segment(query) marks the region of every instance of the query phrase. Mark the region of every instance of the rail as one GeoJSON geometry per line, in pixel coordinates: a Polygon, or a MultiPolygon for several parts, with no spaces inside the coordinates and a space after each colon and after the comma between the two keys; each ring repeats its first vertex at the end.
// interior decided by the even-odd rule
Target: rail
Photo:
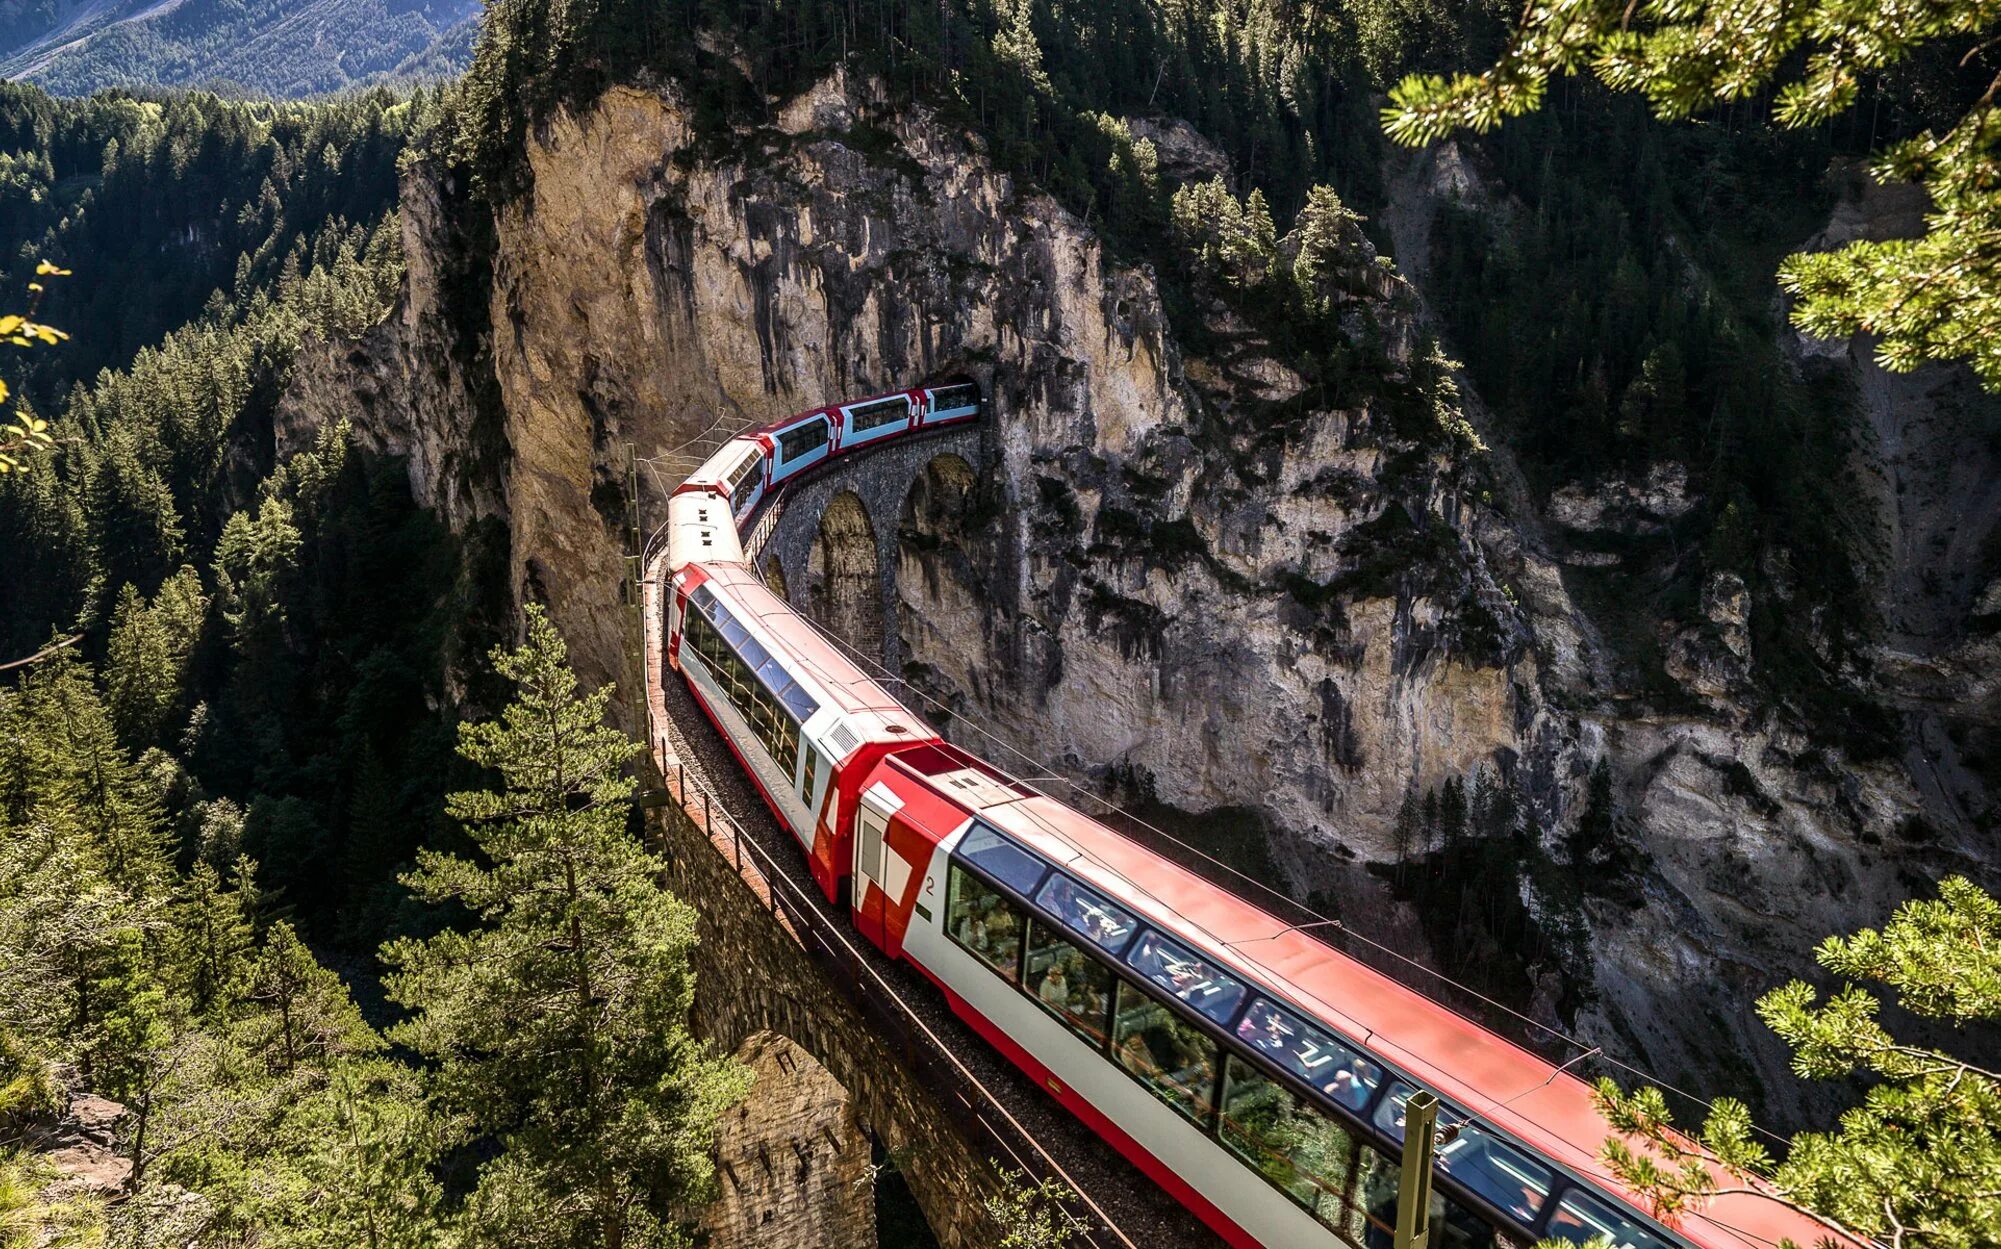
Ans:
{"type": "Polygon", "coordinates": [[[666,786],[676,805],[815,961],[885,1042],[891,1042],[905,1068],[945,1095],[940,1101],[970,1139],[989,1139],[1015,1170],[1037,1179],[1053,1179],[1062,1184],[1091,1217],[1086,1220],[1069,1211],[1085,1244],[1095,1249],[1134,1249],[1138,1247],[1019,1121],[855,945],[841,925],[810,896],[756,839],[745,836],[741,822],[697,778],[693,778],[664,734],[654,742],[666,786]]]}

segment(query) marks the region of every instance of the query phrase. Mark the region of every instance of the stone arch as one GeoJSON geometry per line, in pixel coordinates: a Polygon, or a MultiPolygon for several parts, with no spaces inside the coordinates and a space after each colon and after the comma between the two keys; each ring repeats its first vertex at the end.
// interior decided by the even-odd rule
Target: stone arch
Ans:
{"type": "Polygon", "coordinates": [[[977,474],[969,463],[957,454],[946,452],[932,457],[914,477],[903,501],[897,534],[900,546],[919,550],[947,545],[958,546],[965,538],[978,484],[977,474]]]}
{"type": "Polygon", "coordinates": [[[881,658],[883,646],[881,569],[874,528],[861,497],[850,489],[837,494],[827,505],[808,555],[806,596],[808,612],[832,633],[872,658],[881,658]]]}
{"type": "Polygon", "coordinates": [[[780,598],[789,602],[787,584],[782,563],[776,554],[771,554],[764,560],[763,577],[765,585],[780,598]]]}
{"type": "Polygon", "coordinates": [[[938,701],[934,710],[965,710],[968,691],[982,687],[981,673],[990,662],[988,646],[994,623],[991,593],[981,582],[985,547],[982,540],[992,528],[978,517],[981,482],[971,464],[960,455],[946,452],[931,456],[913,476],[904,493],[894,547],[894,606],[900,671],[938,701]]]}
{"type": "Polygon", "coordinates": [[[701,1224],[713,1249],[752,1249],[759,1246],[812,1245],[835,1249],[874,1249],[877,1243],[871,1146],[851,1094],[811,1053],[781,1033],[759,1030],[737,1047],[734,1057],[752,1072],[751,1093],[719,1119],[714,1142],[719,1199],[702,1211],[701,1224]]]}

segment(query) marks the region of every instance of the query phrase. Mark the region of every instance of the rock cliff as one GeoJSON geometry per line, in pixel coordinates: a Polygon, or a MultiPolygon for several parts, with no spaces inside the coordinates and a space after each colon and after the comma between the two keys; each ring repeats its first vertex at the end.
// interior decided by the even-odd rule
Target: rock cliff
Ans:
{"type": "MultiPolygon", "coordinates": [[[[1362,256],[1341,323],[1374,362],[1369,377],[1309,387],[1266,340],[1217,302],[1172,327],[1152,274],[1112,263],[1085,222],[994,169],[977,146],[920,109],[888,110],[867,88],[834,81],[778,110],[771,127],[725,135],[703,132],[672,94],[621,88],[541,126],[528,149],[532,188],[495,216],[487,264],[467,265],[462,197],[420,165],[404,181],[407,288],[394,314],[360,341],[307,351],[280,414],[281,439],[345,414],[372,448],[409,457],[412,488],[456,525],[505,524],[515,590],[547,600],[587,677],[623,677],[622,446],[664,457],[720,422],[729,429],[826,400],[966,371],[989,387],[994,471],[943,508],[915,494],[900,520],[897,610],[888,650],[914,685],[1021,752],[1192,813],[1255,809],[1294,892],[1320,891],[1422,957],[1452,963],[1397,900],[1381,864],[1432,852],[1397,829],[1407,800],[1482,774],[1520,796],[1531,831],[1524,858],[1567,866],[1593,761],[1610,760],[1619,807],[1621,887],[1559,896],[1522,870],[1476,884],[1583,942],[1543,943],[1523,983],[1562,980],[1535,1008],[1628,1058],[1713,1088],[1719,1051],[1741,1052],[1765,1076],[1784,1066],[1748,1006],[1823,934],[1869,920],[1974,847],[1971,820],[1940,838],[1912,821],[1925,802],[1902,766],[1852,763],[1746,692],[1745,614],[1772,608],[1719,581],[1664,643],[1692,696],[1669,713],[1633,702],[1565,579],[1591,556],[1563,540],[1564,527],[1661,524],[1690,506],[1677,470],[1530,499],[1504,454],[1411,435],[1411,420],[1458,420],[1422,346],[1423,203],[1478,190],[1476,174],[1445,156],[1398,179],[1390,226],[1413,287],[1362,256]]],[[[1185,124],[1153,127],[1189,178],[1216,166],[1185,124]]],[[[1218,842],[1229,835],[1218,817],[1191,826],[1218,842]]]]}

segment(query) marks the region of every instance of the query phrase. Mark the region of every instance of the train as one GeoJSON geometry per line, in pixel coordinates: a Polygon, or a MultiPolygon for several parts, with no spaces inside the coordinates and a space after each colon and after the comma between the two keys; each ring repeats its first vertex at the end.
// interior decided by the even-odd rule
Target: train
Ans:
{"type": "Polygon", "coordinates": [[[1759,1191],[1730,1191],[1668,1224],[1625,1188],[1599,1157],[1608,1129],[1582,1080],[945,740],[768,586],[747,558],[741,541],[758,509],[790,483],[837,457],[982,415],[978,385],[963,379],[805,412],[736,437],[671,493],[667,529],[664,655],[804,856],[815,884],[887,958],[909,962],[981,1038],[1236,1249],[1389,1249],[1394,1234],[1405,1104],[1420,1089],[1440,1098],[1431,1241],[1439,1249],[1514,1249],[1548,1237],[1634,1249],[1769,1249],[1783,1240],[1858,1246],[1759,1191]]]}

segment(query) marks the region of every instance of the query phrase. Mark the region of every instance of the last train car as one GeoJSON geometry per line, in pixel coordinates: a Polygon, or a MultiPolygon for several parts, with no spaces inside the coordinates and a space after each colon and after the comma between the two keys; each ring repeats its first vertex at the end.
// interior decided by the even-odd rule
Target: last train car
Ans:
{"type": "Polygon", "coordinates": [[[1602,1236],[1617,1249],[1770,1249],[1783,1236],[1811,1246],[1829,1230],[1759,1195],[1722,1196],[1672,1229],[1637,1207],[1597,1157],[1608,1130],[1583,1082],[948,744],[932,742],[882,755],[862,788],[852,844],[856,924],[888,952],[916,964],[983,1038],[1233,1245],[1245,1249],[1389,1249],[1393,1239],[1405,1103],[1420,1088],[1441,1097],[1432,1243],[1442,1249],[1514,1249],[1548,1236],[1583,1243],[1602,1236]]]}
{"type": "Polygon", "coordinates": [[[921,425],[927,428],[977,419],[982,410],[982,398],[977,384],[969,380],[960,380],[917,391],[922,404],[921,425]]]}

